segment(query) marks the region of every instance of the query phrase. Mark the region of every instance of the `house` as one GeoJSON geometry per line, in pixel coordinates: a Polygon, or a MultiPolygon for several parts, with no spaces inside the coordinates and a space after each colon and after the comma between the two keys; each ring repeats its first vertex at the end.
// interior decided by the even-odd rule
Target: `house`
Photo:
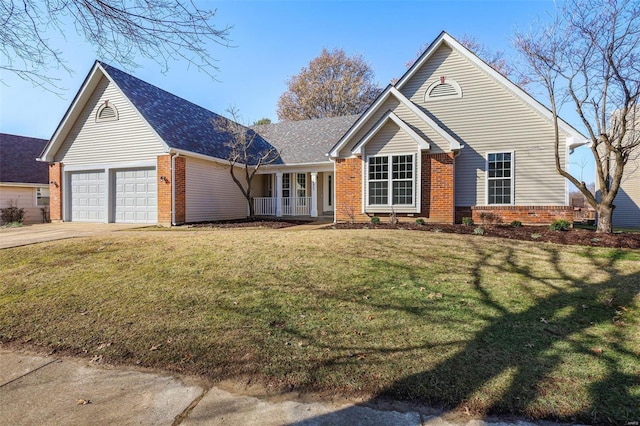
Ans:
{"type": "MultiPolygon", "coordinates": [[[[223,118],[216,114],[101,62],[96,61],[40,158],[49,164],[51,187],[51,220],[57,221],[121,222],[174,224],[242,218],[248,214],[245,198],[230,176],[228,163],[230,135],[220,131],[212,122],[223,118]]],[[[333,166],[326,153],[355,121],[355,117],[339,117],[332,119],[313,120],[303,123],[288,123],[254,127],[262,133],[256,135],[252,148],[257,153],[269,149],[271,141],[279,144],[281,159],[265,168],[253,182],[257,211],[262,215],[315,217],[325,212],[332,213],[332,180],[333,166]]]]}
{"type": "Polygon", "coordinates": [[[49,190],[48,165],[35,161],[49,141],[42,139],[0,133],[0,208],[15,207],[24,209],[24,224],[40,223],[46,221],[49,204],[49,190]]]}
{"type": "MultiPolygon", "coordinates": [[[[572,219],[566,180],[555,173],[553,126],[549,110],[488,66],[446,33],[442,33],[396,84],[388,87],[362,115],[262,125],[246,129],[257,139],[255,150],[277,147],[281,154],[278,162],[260,168],[252,185],[255,213],[265,216],[328,216],[338,220],[369,221],[371,216],[394,214],[450,224],[468,215],[478,222],[519,220],[525,223],[548,223],[556,218],[572,219]]],[[[228,173],[228,136],[211,125],[220,116],[101,62],[95,63],[39,160],[50,163],[51,220],[174,224],[247,217],[246,201],[228,173]]],[[[569,151],[583,142],[584,137],[564,121],[559,121],[563,146],[561,162],[567,163],[569,151]]]]}
{"type": "MultiPolygon", "coordinates": [[[[568,202],[568,182],[555,172],[554,128],[550,111],[521,89],[490,67],[449,35],[443,31],[395,85],[390,85],[329,152],[335,163],[336,220],[366,220],[373,215],[387,215],[393,213],[399,216],[421,217],[428,221],[448,223],[459,222],[465,217],[472,217],[475,222],[516,221],[532,224],[544,224],[556,219],[572,220],[572,212],[568,202]]],[[[563,120],[559,120],[561,142],[560,162],[567,164],[570,150],[584,143],[585,137],[563,120]]]]}
{"type": "MultiPolygon", "coordinates": [[[[613,212],[612,220],[614,228],[621,228],[640,229],[640,146],[633,151],[633,155],[628,159],[619,191],[614,202],[615,208],[613,212]]],[[[629,118],[630,127],[627,131],[628,140],[633,143],[636,143],[640,137],[640,114],[637,108],[632,111],[629,118]]]]}

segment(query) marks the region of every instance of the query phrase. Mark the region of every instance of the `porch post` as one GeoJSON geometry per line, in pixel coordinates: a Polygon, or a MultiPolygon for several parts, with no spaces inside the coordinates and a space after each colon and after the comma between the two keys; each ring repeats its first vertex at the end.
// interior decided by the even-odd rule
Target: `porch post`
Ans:
{"type": "Polygon", "coordinates": [[[276,216],[278,217],[282,217],[282,172],[277,170],[276,175],[276,216]]]}
{"type": "Polygon", "coordinates": [[[317,172],[311,172],[311,200],[310,209],[311,209],[310,213],[311,217],[318,217],[317,204],[317,172]]]}

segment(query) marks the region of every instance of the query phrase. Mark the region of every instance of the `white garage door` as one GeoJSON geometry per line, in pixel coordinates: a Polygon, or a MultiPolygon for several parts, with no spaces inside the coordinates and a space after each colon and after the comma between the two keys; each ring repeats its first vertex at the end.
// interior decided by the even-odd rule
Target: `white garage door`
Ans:
{"type": "Polygon", "coordinates": [[[105,186],[104,171],[93,171],[91,172],[79,172],[70,174],[71,190],[71,221],[86,222],[106,222],[105,191],[105,186]]]}
{"type": "Polygon", "coordinates": [[[118,170],[114,172],[114,181],[115,185],[114,200],[114,221],[122,223],[157,223],[157,195],[156,172],[155,168],[138,168],[136,169],[128,169],[118,170]]]}

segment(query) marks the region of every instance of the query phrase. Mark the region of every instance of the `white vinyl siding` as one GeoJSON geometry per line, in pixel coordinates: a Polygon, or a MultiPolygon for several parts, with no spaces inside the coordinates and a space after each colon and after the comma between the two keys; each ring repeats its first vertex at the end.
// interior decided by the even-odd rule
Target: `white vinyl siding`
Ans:
{"type": "MultiPolygon", "coordinates": [[[[553,126],[549,121],[496,80],[482,71],[474,64],[446,46],[441,46],[403,88],[401,92],[449,131],[465,146],[456,158],[455,177],[455,204],[459,206],[484,205],[486,200],[485,153],[511,151],[516,153],[518,164],[514,177],[517,184],[515,196],[517,205],[565,205],[566,180],[555,172],[554,141],[553,126]],[[447,99],[425,103],[424,98],[427,88],[442,76],[455,81],[460,85],[464,94],[463,98],[447,99]]],[[[561,148],[561,163],[565,164],[565,150],[561,148]]],[[[561,141],[565,140],[566,135],[560,134],[561,141]]]]}
{"type": "Polygon", "coordinates": [[[114,184],[113,192],[114,196],[114,201],[113,206],[114,210],[113,221],[120,223],[157,223],[157,189],[156,168],[139,168],[137,169],[128,169],[116,170],[113,172],[114,184]]]}
{"type": "Polygon", "coordinates": [[[625,174],[619,191],[614,202],[616,207],[613,213],[613,226],[617,228],[631,228],[640,229],[640,154],[637,159],[633,159],[629,160],[625,168],[625,174]]]}
{"type": "MultiPolygon", "coordinates": [[[[246,200],[238,187],[231,177],[228,167],[214,162],[199,159],[187,158],[186,165],[186,222],[197,222],[218,220],[237,219],[247,217],[248,209],[246,200]]],[[[242,170],[238,168],[237,175],[244,174],[242,170]]]]}
{"type": "Polygon", "coordinates": [[[393,122],[387,122],[370,141],[366,144],[365,151],[368,156],[392,154],[398,152],[418,152],[418,147],[415,141],[409,135],[393,122]]]}
{"type": "Polygon", "coordinates": [[[155,161],[158,155],[164,154],[164,146],[149,126],[123,95],[118,88],[105,77],[103,77],[91,96],[55,157],[56,162],[62,162],[66,166],[87,166],[104,164],[106,159],[111,163],[139,161],[155,161]],[[117,108],[118,120],[96,121],[96,115],[99,108],[103,106],[105,101],[117,108]]]}
{"type": "MultiPolygon", "coordinates": [[[[419,118],[405,106],[400,103],[392,94],[367,121],[361,129],[353,135],[349,143],[344,146],[338,154],[342,157],[349,157],[354,146],[358,144],[365,136],[370,129],[390,110],[394,112],[402,121],[408,125],[423,139],[430,144],[430,153],[441,153],[450,151],[450,144],[439,134],[435,130],[428,126],[419,118]]],[[[370,155],[370,145],[374,147],[381,144],[385,144],[385,133],[389,139],[389,136],[395,127],[398,133],[394,137],[394,143],[400,143],[399,138],[406,138],[412,141],[412,150],[417,149],[416,142],[414,141],[394,123],[388,121],[373,139],[367,143],[367,155],[370,155]]]]}
{"type": "Polygon", "coordinates": [[[84,222],[106,222],[106,215],[105,192],[106,194],[104,171],[91,171],[87,172],[75,172],[69,174],[71,221],[84,222]]]}
{"type": "Polygon", "coordinates": [[[28,186],[10,186],[0,185],[0,209],[14,206],[25,210],[24,220],[23,224],[33,224],[43,222],[42,217],[41,206],[36,206],[36,187],[28,186]]]}

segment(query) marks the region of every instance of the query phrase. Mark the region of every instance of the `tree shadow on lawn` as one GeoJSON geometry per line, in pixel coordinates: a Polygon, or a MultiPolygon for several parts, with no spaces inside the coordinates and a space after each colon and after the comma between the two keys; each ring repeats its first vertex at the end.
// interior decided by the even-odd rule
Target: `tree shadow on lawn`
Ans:
{"type": "MultiPolygon", "coordinates": [[[[608,258],[601,258],[588,247],[585,253],[607,278],[591,283],[588,276],[575,277],[564,270],[560,252],[554,247],[539,248],[545,252],[552,272],[534,274],[528,266],[519,265],[513,249],[507,245],[501,253],[484,250],[479,243],[474,245],[479,257],[472,267],[472,284],[483,304],[496,312],[462,349],[432,368],[403,378],[382,390],[367,406],[380,399],[399,399],[481,415],[506,414],[566,421],[623,424],[640,420],[640,354],[630,352],[625,346],[624,328],[634,326],[623,321],[625,307],[634,303],[634,297],[640,293],[640,274],[627,275],[616,265],[626,252],[614,251],[608,258]],[[534,305],[519,311],[503,305],[486,287],[488,264],[507,273],[515,273],[525,278],[521,288],[535,295],[536,289],[528,286],[526,280],[549,288],[545,296],[537,297],[534,305]],[[615,331],[601,339],[589,330],[608,325],[616,324],[615,331]],[[588,385],[586,391],[573,393],[576,386],[588,385]],[[565,282],[562,286],[557,284],[558,279],[565,282]]],[[[298,424],[323,424],[337,419],[332,414],[311,419],[298,424]]]]}

